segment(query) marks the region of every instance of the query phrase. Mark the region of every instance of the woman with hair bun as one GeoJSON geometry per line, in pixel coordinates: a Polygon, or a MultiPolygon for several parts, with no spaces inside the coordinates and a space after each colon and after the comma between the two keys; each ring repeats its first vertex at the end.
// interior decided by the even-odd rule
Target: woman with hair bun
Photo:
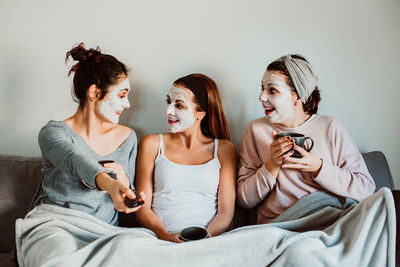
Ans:
{"type": "Polygon", "coordinates": [[[266,115],[253,121],[248,125],[244,134],[241,146],[238,179],[238,201],[244,208],[252,208],[257,206],[257,223],[268,223],[285,211],[300,199],[315,191],[328,191],[338,196],[347,197],[360,201],[374,192],[375,186],[374,182],[359,151],[344,128],[337,120],[317,113],[320,100],[320,94],[317,85],[317,79],[308,61],[300,55],[286,55],[269,64],[262,78],[261,92],[259,98],[266,115]],[[314,145],[310,152],[296,145],[292,136],[278,137],[279,132],[292,132],[302,134],[312,138],[314,145]],[[293,157],[296,152],[301,156],[293,157]]]}
{"type": "Polygon", "coordinates": [[[130,213],[136,211],[140,207],[128,208],[124,202],[125,197],[132,199],[137,198],[131,188],[134,179],[137,148],[137,140],[135,132],[130,128],[118,124],[119,118],[122,111],[130,106],[128,96],[130,89],[126,66],[111,55],[101,53],[100,49],[87,49],[81,43],[66,53],[66,62],[70,57],[77,62],[69,71],[69,75],[73,73],[73,96],[75,101],[79,103],[79,107],[73,116],[62,121],[56,121],[50,120],[40,131],[38,138],[43,160],[43,169],[44,179],[42,185],[43,192],[37,200],[36,205],[49,204],[83,211],[97,217],[107,223],[114,225],[118,225],[118,212],[130,213]],[[100,160],[106,160],[110,163],[98,164],[100,160]]]}
{"type": "Polygon", "coordinates": [[[182,242],[179,238],[179,232],[187,227],[195,226],[205,228],[210,236],[215,236],[224,232],[229,228],[233,217],[235,197],[236,161],[236,151],[234,146],[230,141],[229,131],[218,92],[217,86],[213,80],[203,74],[192,74],[176,80],[167,94],[165,111],[168,123],[168,133],[150,135],[143,138],[139,147],[136,181],[137,189],[144,192],[148,198],[142,209],[136,213],[138,222],[155,233],[159,239],[175,242],[182,242]]]}

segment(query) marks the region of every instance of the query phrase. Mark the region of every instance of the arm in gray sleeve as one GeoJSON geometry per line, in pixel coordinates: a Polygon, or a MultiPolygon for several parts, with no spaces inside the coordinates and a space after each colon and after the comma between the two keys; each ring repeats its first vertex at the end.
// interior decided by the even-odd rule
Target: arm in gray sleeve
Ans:
{"type": "Polygon", "coordinates": [[[97,188],[96,183],[96,176],[101,172],[108,172],[100,164],[87,153],[87,151],[73,143],[70,137],[66,132],[64,128],[56,125],[46,125],[40,130],[38,138],[39,144],[43,158],[51,162],[54,166],[54,167],[67,173],[72,176],[78,177],[86,183],[94,188],[97,188]]]}

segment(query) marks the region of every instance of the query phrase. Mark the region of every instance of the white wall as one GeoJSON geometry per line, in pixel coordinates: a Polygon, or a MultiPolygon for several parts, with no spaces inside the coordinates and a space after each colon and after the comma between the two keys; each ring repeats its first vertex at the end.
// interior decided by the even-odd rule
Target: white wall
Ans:
{"type": "Polygon", "coordinates": [[[73,114],[76,108],[70,96],[71,80],[66,75],[69,68],[64,63],[64,55],[73,45],[83,41],[89,46],[99,45],[104,52],[112,54],[132,68],[130,79],[134,89],[130,99],[134,106],[123,114],[122,123],[133,127],[140,137],[149,133],[165,131],[166,125],[163,110],[165,95],[172,82],[183,75],[195,72],[205,73],[215,79],[220,88],[226,111],[232,130],[235,144],[239,143],[246,124],[254,118],[264,115],[258,100],[261,76],[268,63],[280,56],[289,53],[302,53],[310,60],[319,77],[319,86],[322,91],[321,113],[336,117],[345,125],[361,152],[379,150],[386,154],[396,182],[396,188],[400,188],[400,124],[398,119],[400,94],[400,0],[347,0],[327,1],[316,0],[258,1],[187,1],[183,0],[155,1],[90,1],[72,0],[68,1],[40,0],[35,1],[1,0],[0,8],[0,153],[38,156],[37,132],[50,119],[61,120],[73,114]]]}

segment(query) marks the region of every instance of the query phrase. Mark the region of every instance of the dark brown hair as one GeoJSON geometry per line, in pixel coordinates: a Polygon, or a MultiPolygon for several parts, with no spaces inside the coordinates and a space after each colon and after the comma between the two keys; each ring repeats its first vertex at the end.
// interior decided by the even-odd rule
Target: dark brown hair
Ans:
{"type": "MultiPolygon", "coordinates": [[[[298,94],[294,85],[293,81],[287,68],[283,61],[279,60],[276,60],[271,63],[267,66],[267,71],[276,71],[286,76],[286,81],[289,87],[291,87],[294,92],[298,95],[298,94]]],[[[304,112],[311,114],[316,114],[318,111],[318,105],[321,100],[320,92],[317,86],[315,88],[307,100],[303,105],[304,112]]],[[[291,57],[303,60],[308,62],[306,59],[301,56],[294,54],[295,55],[291,55],[291,57]]]]}
{"type": "Polygon", "coordinates": [[[230,134],[229,129],[223,109],[221,100],[219,96],[218,88],[215,82],[207,76],[202,74],[191,74],[178,79],[173,83],[182,86],[192,91],[195,96],[193,100],[195,102],[197,111],[206,111],[206,114],[201,122],[201,130],[204,135],[211,138],[225,139],[230,140],[230,134]]]}
{"type": "Polygon", "coordinates": [[[127,69],[125,65],[112,56],[107,54],[102,54],[100,48],[98,47],[94,49],[92,48],[87,50],[82,42],[66,53],[65,62],[67,62],[70,56],[73,60],[78,61],[69,71],[68,76],[74,73],[72,94],[74,101],[79,103],[80,107],[85,104],[87,91],[90,86],[94,84],[101,90],[100,100],[104,97],[108,91],[109,87],[117,84],[119,78],[123,76],[127,76],[127,69]]]}

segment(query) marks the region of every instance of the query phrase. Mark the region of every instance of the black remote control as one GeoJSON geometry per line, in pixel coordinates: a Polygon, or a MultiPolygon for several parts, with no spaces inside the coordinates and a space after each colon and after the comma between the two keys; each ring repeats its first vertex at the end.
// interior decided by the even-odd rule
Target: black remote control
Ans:
{"type": "MultiPolygon", "coordinates": [[[[129,208],[132,208],[143,205],[144,204],[144,200],[142,200],[140,195],[134,190],[132,191],[134,192],[136,197],[135,199],[131,199],[127,197],[125,197],[124,201],[126,206],[129,208]]],[[[112,160],[101,160],[97,162],[104,167],[104,164],[108,163],[112,163],[116,161],[112,160]]],[[[113,176],[112,173],[110,173],[110,176],[113,176]]]]}
{"type": "Polygon", "coordinates": [[[112,160],[101,160],[97,162],[104,167],[104,164],[109,163],[113,163],[116,161],[112,160]]]}
{"type": "Polygon", "coordinates": [[[135,199],[131,199],[127,197],[125,197],[124,201],[126,205],[128,208],[132,208],[140,206],[144,204],[144,200],[142,200],[141,196],[134,190],[132,191],[135,193],[136,197],[135,199]]]}

